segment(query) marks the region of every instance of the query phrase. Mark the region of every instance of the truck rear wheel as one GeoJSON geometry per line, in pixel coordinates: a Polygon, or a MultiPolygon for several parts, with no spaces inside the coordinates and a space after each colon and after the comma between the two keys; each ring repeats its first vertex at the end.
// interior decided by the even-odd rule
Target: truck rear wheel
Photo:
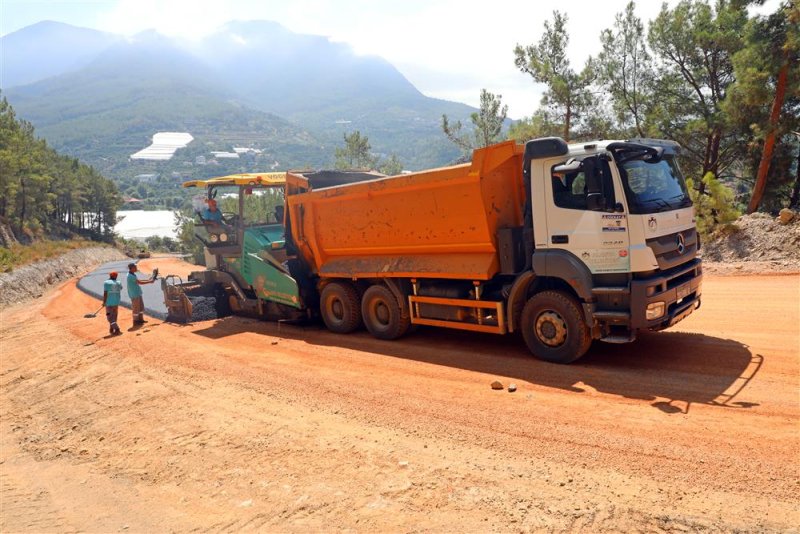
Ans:
{"type": "Polygon", "coordinates": [[[585,354],[591,343],[590,331],[584,320],[580,304],[568,294],[558,291],[543,291],[532,296],[525,305],[521,320],[521,328],[525,342],[531,352],[538,358],[549,362],[565,364],[573,362],[585,354]]]}
{"type": "Polygon", "coordinates": [[[362,299],[361,310],[365,326],[372,335],[378,339],[393,340],[402,336],[408,331],[410,324],[410,317],[403,317],[402,310],[394,294],[386,287],[382,285],[373,285],[367,289],[362,299]]]}
{"type": "Polygon", "coordinates": [[[324,323],[330,331],[338,333],[350,333],[356,330],[361,324],[361,309],[357,290],[351,284],[336,282],[331,282],[323,288],[320,298],[320,312],[324,323]]]}

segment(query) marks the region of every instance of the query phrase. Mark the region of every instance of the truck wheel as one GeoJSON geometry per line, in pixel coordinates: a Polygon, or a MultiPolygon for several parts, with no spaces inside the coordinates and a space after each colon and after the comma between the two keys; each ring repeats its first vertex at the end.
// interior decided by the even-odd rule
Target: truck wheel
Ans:
{"type": "Polygon", "coordinates": [[[410,317],[403,317],[401,308],[394,294],[386,287],[382,285],[373,285],[367,289],[362,299],[361,310],[366,328],[376,339],[393,340],[402,336],[408,331],[410,324],[410,317]]]}
{"type": "Polygon", "coordinates": [[[338,333],[350,333],[356,330],[361,324],[361,310],[357,291],[351,284],[334,282],[323,287],[320,298],[320,310],[322,318],[326,326],[330,331],[338,333]]]}
{"type": "Polygon", "coordinates": [[[521,328],[526,344],[533,355],[542,360],[564,364],[571,363],[585,354],[591,343],[590,331],[584,320],[580,305],[574,298],[560,291],[543,291],[532,296],[525,305],[521,320],[521,328]]]}

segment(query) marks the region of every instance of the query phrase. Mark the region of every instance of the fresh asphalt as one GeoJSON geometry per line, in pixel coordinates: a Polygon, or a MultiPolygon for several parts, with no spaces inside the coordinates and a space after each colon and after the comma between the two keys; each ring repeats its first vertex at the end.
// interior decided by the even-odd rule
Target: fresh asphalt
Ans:
{"type": "MultiPolygon", "coordinates": [[[[80,290],[102,301],[103,295],[103,284],[109,277],[110,272],[115,271],[119,273],[118,280],[122,282],[123,288],[120,305],[131,309],[131,301],[127,293],[126,278],[128,271],[128,265],[132,260],[124,260],[107,263],[81,278],[77,285],[80,290]]],[[[167,315],[167,310],[164,301],[160,283],[158,279],[155,283],[141,286],[146,314],[157,319],[165,319],[167,315]]],[[[152,273],[137,271],[138,277],[143,280],[151,278],[152,273]]]]}

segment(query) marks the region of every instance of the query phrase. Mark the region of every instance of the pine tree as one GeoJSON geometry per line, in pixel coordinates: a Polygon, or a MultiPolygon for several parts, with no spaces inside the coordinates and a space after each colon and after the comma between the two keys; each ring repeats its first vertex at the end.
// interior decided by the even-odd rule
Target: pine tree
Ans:
{"type": "Polygon", "coordinates": [[[559,116],[563,125],[562,137],[569,142],[574,123],[591,107],[592,99],[590,88],[594,74],[589,61],[580,74],[574,71],[567,57],[567,47],[570,39],[566,29],[568,17],[554,10],[552,24],[548,21],[544,22],[545,33],[537,44],[525,47],[518,45],[514,49],[516,67],[531,76],[534,82],[546,84],[547,88],[540,103],[559,116]]]}

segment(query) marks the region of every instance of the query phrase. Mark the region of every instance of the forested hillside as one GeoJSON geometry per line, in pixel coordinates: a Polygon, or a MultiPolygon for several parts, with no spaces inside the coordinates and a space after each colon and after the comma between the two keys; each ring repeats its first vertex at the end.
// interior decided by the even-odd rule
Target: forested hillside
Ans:
{"type": "MultiPolygon", "coordinates": [[[[193,165],[195,156],[207,156],[210,151],[230,151],[234,145],[264,149],[260,164],[278,162],[284,167],[308,164],[321,165],[326,160],[316,147],[320,144],[309,132],[275,115],[244,106],[236,101],[233,93],[214,77],[209,77],[203,64],[189,54],[176,48],[168,39],[153,33],[139,35],[134,42],[119,42],[105,50],[86,67],[33,83],[21,89],[9,91],[9,98],[19,113],[36,126],[38,133],[60,151],[76,156],[116,180],[129,179],[141,173],[187,171],[184,162],[193,165]],[[157,167],[147,162],[129,161],[129,156],[148,145],[157,131],[183,131],[191,133],[195,139],[189,149],[182,151],[178,165],[162,162],[157,167]]],[[[193,168],[191,177],[200,178],[222,172],[241,172],[245,161],[237,161],[221,168],[193,168]]]]}
{"type": "MultiPolygon", "coordinates": [[[[215,34],[191,46],[153,32],[144,32],[129,39],[120,39],[103,48],[78,48],[84,54],[96,53],[90,62],[29,72],[2,79],[5,93],[20,115],[34,124],[51,145],[101,169],[117,180],[144,172],[126,157],[146,146],[156,131],[186,131],[194,136],[203,156],[212,151],[229,151],[236,146],[262,149],[264,163],[283,169],[334,164],[334,151],[343,134],[358,130],[369,136],[376,153],[398,155],[409,170],[450,163],[459,153],[440,133],[439,124],[443,112],[462,119],[474,110],[467,105],[430,98],[420,93],[396,68],[381,58],[358,56],[347,46],[320,36],[295,34],[270,21],[230,23],[215,34]]],[[[34,39],[48,39],[34,26],[3,37],[0,44],[21,62],[35,62],[39,59],[28,52],[34,39]]],[[[251,171],[245,162],[222,162],[221,173],[251,171]]],[[[57,36],[73,31],[79,41],[89,30],[61,24],[57,36]]]]}
{"type": "Polygon", "coordinates": [[[120,200],[116,186],[93,168],[79,162],[76,158],[59,154],[43,140],[38,139],[31,124],[18,118],[9,102],[3,97],[0,101],[0,222],[4,228],[10,228],[17,240],[24,241],[54,233],[73,232],[97,238],[108,237],[120,200]]]}

